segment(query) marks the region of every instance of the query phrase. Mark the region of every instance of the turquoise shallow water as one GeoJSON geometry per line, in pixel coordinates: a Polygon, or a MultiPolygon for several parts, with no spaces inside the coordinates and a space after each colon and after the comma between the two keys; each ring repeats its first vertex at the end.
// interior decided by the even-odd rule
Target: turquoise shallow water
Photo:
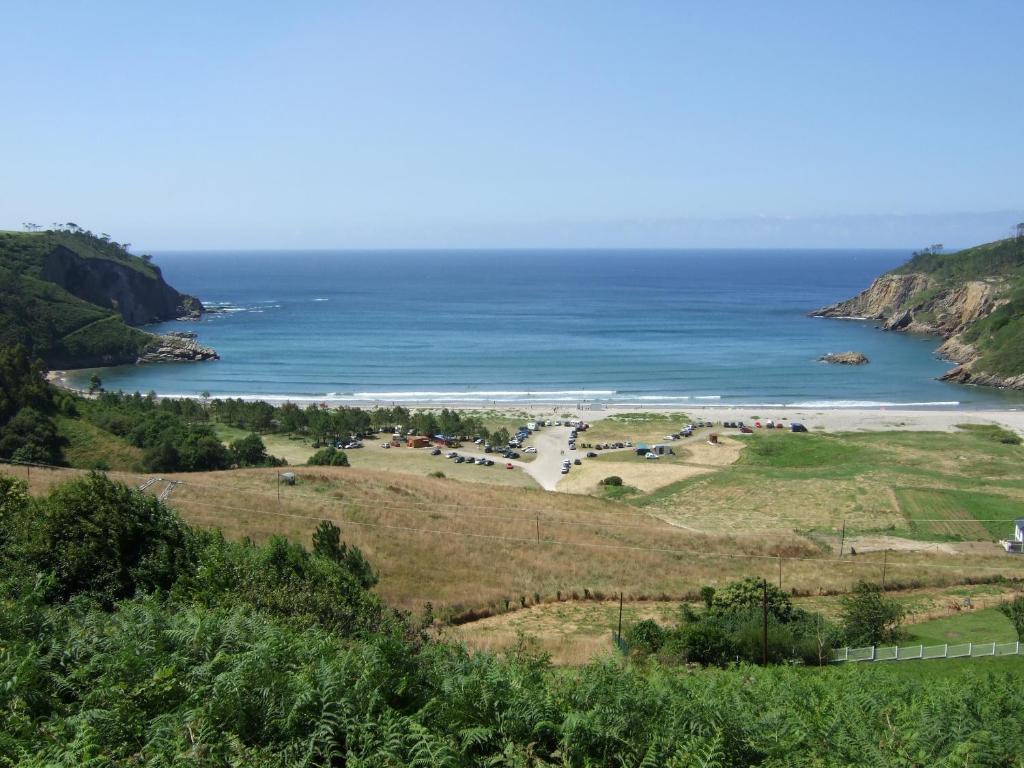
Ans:
{"type": "Polygon", "coordinates": [[[120,367],[100,371],[106,387],[174,394],[244,395],[342,402],[576,402],[587,399],[644,404],[917,405],[985,407],[1022,404],[1023,396],[935,381],[950,366],[934,357],[938,339],[880,332],[869,322],[813,319],[806,312],[863,290],[875,276],[903,262],[910,254],[892,251],[579,251],[274,252],[162,253],[155,256],[170,284],[224,310],[197,323],[163,323],[152,330],[192,330],[222,355],[220,362],[120,367]],[[824,352],[862,350],[872,362],[862,367],[828,366],[815,361],[824,352]]]}

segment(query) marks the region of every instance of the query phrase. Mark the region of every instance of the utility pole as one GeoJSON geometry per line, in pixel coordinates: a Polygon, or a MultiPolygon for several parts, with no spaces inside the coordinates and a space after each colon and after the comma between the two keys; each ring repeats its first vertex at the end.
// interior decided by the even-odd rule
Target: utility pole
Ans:
{"type": "Polygon", "coordinates": [[[541,539],[540,536],[540,532],[539,515],[537,515],[536,520],[536,529],[537,543],[539,544],[541,539]]]}
{"type": "Polygon", "coordinates": [[[763,645],[762,662],[763,666],[767,666],[768,662],[768,608],[767,585],[767,580],[763,578],[763,645]]]}
{"type": "Polygon", "coordinates": [[[883,550],[883,562],[881,582],[881,588],[884,593],[885,590],[886,576],[887,558],[887,554],[888,550],[883,550]]]}
{"type": "Polygon", "coordinates": [[[844,518],[843,522],[841,535],[841,539],[838,557],[841,559],[843,554],[845,539],[845,534],[846,522],[844,518]]]}
{"type": "Polygon", "coordinates": [[[280,509],[281,501],[281,473],[277,471],[277,500],[278,506],[280,509]]]}
{"type": "Polygon", "coordinates": [[[778,584],[780,591],[783,589],[783,560],[780,554],[778,557],[778,572],[779,570],[778,584]]]}

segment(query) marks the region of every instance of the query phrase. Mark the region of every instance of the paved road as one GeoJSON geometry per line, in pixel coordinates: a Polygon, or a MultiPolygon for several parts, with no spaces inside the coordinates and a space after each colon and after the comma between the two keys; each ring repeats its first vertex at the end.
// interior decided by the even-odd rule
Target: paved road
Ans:
{"type": "MultiPolygon", "coordinates": [[[[568,450],[568,441],[571,427],[545,427],[533,433],[527,440],[525,445],[537,448],[537,454],[533,461],[508,460],[501,457],[500,453],[485,454],[475,446],[468,445],[458,451],[461,455],[474,458],[484,455],[494,460],[498,466],[509,463],[533,477],[544,490],[554,491],[559,481],[563,476],[561,472],[561,463],[564,458],[574,459],[578,456],[582,457],[586,453],[568,450]]],[[[522,454],[522,448],[517,451],[522,454]]]]}
{"type": "Polygon", "coordinates": [[[561,472],[561,463],[564,458],[575,459],[580,452],[568,450],[568,441],[571,427],[545,427],[532,434],[526,444],[537,448],[537,455],[533,462],[524,465],[523,469],[535,479],[545,490],[554,491],[559,481],[563,476],[561,472]]]}

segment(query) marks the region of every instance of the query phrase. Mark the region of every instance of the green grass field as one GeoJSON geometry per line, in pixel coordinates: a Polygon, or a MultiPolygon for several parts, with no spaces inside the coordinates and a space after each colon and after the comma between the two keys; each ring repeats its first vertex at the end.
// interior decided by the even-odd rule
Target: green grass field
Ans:
{"type": "Polygon", "coordinates": [[[82,468],[105,468],[113,470],[139,471],[142,464],[142,450],[82,419],[73,419],[59,416],[56,421],[60,435],[67,441],[64,450],[65,457],[70,465],[82,468]]]}
{"type": "Polygon", "coordinates": [[[836,533],[845,525],[848,535],[880,534],[935,541],[964,540],[990,541],[1012,535],[1012,521],[1024,506],[1024,447],[1003,441],[1003,435],[992,430],[973,430],[947,433],[917,432],[818,433],[760,432],[745,437],[747,446],[736,463],[709,475],[688,478],[629,499],[629,503],[654,510],[669,519],[704,530],[723,530],[735,525],[737,511],[742,509],[746,528],[836,533]],[[947,523],[925,523],[933,518],[952,521],[947,523]]]}
{"type": "Polygon", "coordinates": [[[1016,632],[1008,618],[995,607],[977,610],[960,612],[951,616],[908,626],[908,638],[899,644],[908,644],[940,645],[948,643],[984,642],[1012,642],[1017,640],[1016,632]]]}

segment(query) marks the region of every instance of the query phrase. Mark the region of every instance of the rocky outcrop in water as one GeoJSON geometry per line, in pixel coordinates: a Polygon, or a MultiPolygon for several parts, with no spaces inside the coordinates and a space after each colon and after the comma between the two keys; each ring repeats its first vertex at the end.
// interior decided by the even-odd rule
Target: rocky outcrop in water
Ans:
{"type": "Polygon", "coordinates": [[[850,351],[839,353],[829,353],[819,358],[819,361],[830,364],[849,365],[863,365],[869,362],[867,356],[859,352],[850,351]]]}
{"type": "Polygon", "coordinates": [[[219,359],[219,355],[211,348],[200,345],[196,340],[194,334],[188,335],[188,332],[177,332],[172,334],[162,335],[154,335],[153,339],[143,350],[136,361],[137,364],[164,362],[181,362],[211,360],[219,359]]]}

